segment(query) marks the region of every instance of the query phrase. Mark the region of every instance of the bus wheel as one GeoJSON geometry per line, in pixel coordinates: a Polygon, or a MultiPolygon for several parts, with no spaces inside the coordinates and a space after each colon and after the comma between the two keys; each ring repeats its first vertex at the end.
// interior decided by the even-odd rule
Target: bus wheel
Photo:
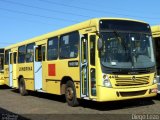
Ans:
{"type": "Polygon", "coordinates": [[[77,99],[76,96],[76,92],[74,84],[72,81],[68,81],[66,84],[65,93],[65,97],[68,104],[68,105],[74,107],[79,105],[77,104],[79,104],[77,99]]]}
{"type": "Polygon", "coordinates": [[[25,82],[23,78],[21,78],[19,84],[19,91],[22,96],[24,96],[28,94],[28,93],[25,87],[25,82]]]}

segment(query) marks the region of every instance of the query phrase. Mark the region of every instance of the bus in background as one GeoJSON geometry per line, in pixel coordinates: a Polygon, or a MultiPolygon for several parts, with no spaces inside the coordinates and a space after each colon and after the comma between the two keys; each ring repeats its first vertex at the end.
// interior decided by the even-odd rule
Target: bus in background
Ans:
{"type": "Polygon", "coordinates": [[[84,22],[55,31],[9,46],[5,48],[5,56],[4,75],[6,83],[8,86],[19,89],[21,95],[26,95],[29,90],[43,92],[60,95],[64,94],[68,105],[73,106],[78,105],[78,99],[82,99],[91,100],[99,102],[113,101],[149,97],[156,96],[157,92],[156,75],[155,61],[154,56],[151,30],[149,24],[140,21],[121,18],[96,18],[84,22]]]}
{"type": "Polygon", "coordinates": [[[4,85],[4,49],[2,48],[0,48],[0,85],[4,85]]]}
{"type": "MultiPolygon", "coordinates": [[[[157,26],[153,26],[151,27],[153,39],[154,39],[155,49],[156,64],[157,68],[157,75],[159,78],[160,74],[160,25],[155,25],[157,26]]],[[[158,93],[160,93],[160,79],[158,79],[157,83],[158,81],[158,93]]]]}

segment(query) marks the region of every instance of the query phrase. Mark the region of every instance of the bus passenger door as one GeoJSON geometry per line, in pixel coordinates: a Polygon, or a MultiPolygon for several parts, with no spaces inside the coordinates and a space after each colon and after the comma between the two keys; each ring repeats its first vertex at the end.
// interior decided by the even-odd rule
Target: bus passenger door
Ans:
{"type": "Polygon", "coordinates": [[[88,71],[89,87],[89,98],[92,99],[96,99],[97,93],[96,89],[97,91],[96,85],[97,87],[96,83],[97,85],[96,80],[96,45],[97,47],[96,40],[96,34],[94,33],[89,33],[88,36],[88,65],[89,63],[88,68],[89,70],[88,71]]]}
{"type": "Polygon", "coordinates": [[[38,46],[34,46],[34,82],[35,90],[41,91],[42,89],[42,54],[41,49],[42,51],[42,46],[40,45],[38,46]]]}
{"type": "Polygon", "coordinates": [[[96,73],[95,64],[96,64],[95,62],[96,58],[95,60],[96,48],[96,34],[92,33],[89,33],[87,37],[86,35],[85,37],[81,39],[80,46],[80,75],[81,91],[80,89],[81,93],[81,97],[83,98],[83,97],[87,99],[87,98],[91,99],[95,99],[96,97],[96,73]]]}
{"type": "Polygon", "coordinates": [[[88,40],[84,37],[82,37],[80,43],[80,86],[81,90],[80,88],[81,96],[83,98],[88,97],[89,90],[88,89],[88,49],[87,51],[88,45],[88,40]]]}
{"type": "Polygon", "coordinates": [[[13,56],[12,52],[9,52],[9,86],[12,87],[13,85],[13,63],[12,65],[13,61],[13,56]]]}

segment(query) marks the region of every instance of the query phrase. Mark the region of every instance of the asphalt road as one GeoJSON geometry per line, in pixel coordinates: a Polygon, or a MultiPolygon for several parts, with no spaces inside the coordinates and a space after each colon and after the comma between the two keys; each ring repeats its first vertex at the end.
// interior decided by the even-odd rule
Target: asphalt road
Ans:
{"type": "Polygon", "coordinates": [[[4,87],[0,87],[0,118],[4,120],[10,120],[9,118],[14,118],[11,120],[23,119],[46,119],[50,118],[51,119],[55,118],[62,119],[70,119],[71,116],[76,119],[81,118],[88,120],[90,117],[97,118],[106,118],[106,120],[111,120],[115,116],[119,119],[122,117],[123,120],[124,116],[128,119],[134,119],[138,120],[136,115],[143,115],[138,117],[138,118],[143,117],[148,119],[148,114],[156,115],[150,117],[158,117],[155,119],[160,119],[160,107],[160,97],[156,97],[148,99],[142,99],[130,100],[114,102],[99,103],[90,101],[81,101],[81,102],[80,106],[76,107],[71,107],[67,105],[63,96],[59,96],[50,94],[33,92],[30,92],[28,96],[22,96],[17,92],[19,91],[10,88],[4,87]]]}

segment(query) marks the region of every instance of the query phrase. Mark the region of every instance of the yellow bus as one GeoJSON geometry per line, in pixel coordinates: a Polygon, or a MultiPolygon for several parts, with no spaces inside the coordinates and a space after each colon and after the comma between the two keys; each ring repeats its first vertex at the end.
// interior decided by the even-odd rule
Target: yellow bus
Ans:
{"type": "Polygon", "coordinates": [[[55,31],[9,46],[5,48],[5,62],[4,69],[5,75],[4,75],[6,84],[14,88],[18,88],[21,94],[22,95],[26,95],[28,90],[43,92],[60,95],[64,95],[69,106],[74,106],[78,105],[78,99],[84,99],[91,100],[100,102],[121,100],[137,98],[141,98],[155,96],[157,93],[157,89],[155,69],[155,63],[150,25],[144,22],[130,19],[118,18],[96,18],[55,31]]]}
{"type": "MultiPolygon", "coordinates": [[[[160,25],[155,25],[157,26],[153,26],[151,27],[153,39],[154,39],[155,49],[156,62],[157,70],[157,74],[159,78],[160,74],[160,25]]],[[[160,93],[160,80],[158,79],[157,83],[158,81],[158,93],[160,93]]]]}
{"type": "Polygon", "coordinates": [[[4,49],[2,48],[0,48],[0,85],[4,85],[4,49]]]}

